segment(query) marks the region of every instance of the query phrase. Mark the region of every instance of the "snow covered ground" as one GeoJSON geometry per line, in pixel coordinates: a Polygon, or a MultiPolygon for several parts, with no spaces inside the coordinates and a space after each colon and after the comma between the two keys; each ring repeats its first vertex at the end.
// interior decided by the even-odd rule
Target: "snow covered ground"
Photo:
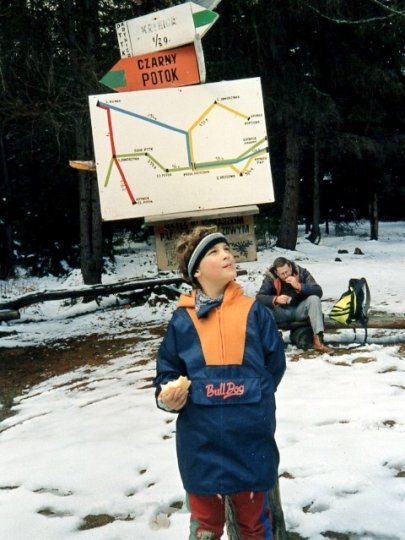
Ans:
{"type": "MultiPolygon", "coordinates": [[[[165,325],[176,303],[162,303],[153,298],[141,306],[117,306],[115,296],[103,299],[101,305],[60,301],[34,305],[23,310],[21,319],[1,326],[0,330],[14,330],[15,334],[0,334],[0,355],[7,354],[7,348],[50,344],[57,339],[94,334],[135,338],[130,351],[99,366],[86,365],[63,375],[52,377],[26,390],[13,400],[13,415],[0,422],[0,540],[178,540],[188,538],[188,514],[183,504],[184,494],[177,471],[174,443],[175,417],[155,408],[152,385],[155,354],[161,339],[156,329],[165,325]]],[[[296,539],[405,540],[405,331],[370,330],[368,344],[361,346],[362,329],[353,343],[353,330],[345,329],[325,337],[335,345],[336,355],[303,354],[289,344],[286,348],[288,369],[277,393],[277,439],[280,451],[280,487],[287,527],[296,539]]],[[[380,241],[368,241],[368,224],[360,224],[351,237],[323,236],[320,246],[309,243],[301,230],[296,252],[275,249],[258,252],[258,261],[239,265],[249,273],[239,279],[247,294],[254,295],[261,284],[264,271],[276,256],[286,255],[309,269],[324,288],[324,313],[347,287],[348,278],[366,276],[372,293],[371,312],[382,312],[403,317],[405,310],[405,222],[380,224],[380,241]],[[358,247],[364,255],[353,254],[358,247]]],[[[141,243],[133,254],[119,256],[103,282],[134,277],[152,277],[157,273],[153,248],[141,243]]],[[[59,289],[82,285],[79,271],[64,278],[21,279],[0,284],[1,297],[43,289],[59,289]]]]}

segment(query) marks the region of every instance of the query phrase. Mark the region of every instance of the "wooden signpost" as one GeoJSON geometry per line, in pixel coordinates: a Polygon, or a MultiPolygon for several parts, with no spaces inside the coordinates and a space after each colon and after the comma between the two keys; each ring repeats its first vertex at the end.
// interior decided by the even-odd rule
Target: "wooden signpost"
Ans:
{"type": "Polygon", "coordinates": [[[119,92],[186,86],[205,82],[205,65],[201,39],[218,19],[218,14],[195,2],[186,3],[116,24],[116,28],[121,58],[99,82],[119,92]]]}
{"type": "MultiPolygon", "coordinates": [[[[158,270],[172,269],[174,244],[179,232],[198,224],[217,224],[230,240],[238,262],[256,260],[256,246],[253,215],[258,213],[257,203],[274,201],[260,84],[258,80],[230,81],[208,85],[194,86],[205,82],[205,66],[201,39],[219,18],[213,10],[222,0],[194,0],[116,24],[116,28],[121,59],[104,75],[100,82],[120,94],[89,96],[103,221],[141,217],[154,227],[158,270]]],[[[73,166],[83,168],[82,162],[75,161],[73,166]]]]}

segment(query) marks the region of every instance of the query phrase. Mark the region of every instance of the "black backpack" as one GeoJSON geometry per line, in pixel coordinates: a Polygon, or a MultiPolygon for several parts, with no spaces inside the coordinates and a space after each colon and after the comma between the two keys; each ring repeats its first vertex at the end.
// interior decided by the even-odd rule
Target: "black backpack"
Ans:
{"type": "Polygon", "coordinates": [[[353,322],[359,322],[365,330],[364,344],[367,339],[368,309],[369,311],[371,297],[369,287],[365,278],[353,278],[349,280],[348,290],[343,293],[338,301],[333,306],[330,313],[330,318],[344,325],[349,325],[353,322]]]}
{"type": "Polygon", "coordinates": [[[309,349],[313,348],[313,340],[314,334],[311,326],[301,326],[296,328],[295,328],[290,331],[290,340],[292,344],[296,346],[296,347],[305,351],[309,349]]]}

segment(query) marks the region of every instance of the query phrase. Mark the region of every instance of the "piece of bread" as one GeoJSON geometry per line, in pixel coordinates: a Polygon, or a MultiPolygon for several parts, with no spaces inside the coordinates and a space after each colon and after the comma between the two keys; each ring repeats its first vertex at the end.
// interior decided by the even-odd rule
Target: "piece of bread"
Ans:
{"type": "Polygon", "coordinates": [[[165,384],[161,384],[161,391],[160,396],[164,396],[165,392],[166,394],[168,390],[175,388],[181,388],[186,391],[190,387],[191,383],[191,381],[185,376],[179,376],[178,379],[169,382],[165,384]]]}

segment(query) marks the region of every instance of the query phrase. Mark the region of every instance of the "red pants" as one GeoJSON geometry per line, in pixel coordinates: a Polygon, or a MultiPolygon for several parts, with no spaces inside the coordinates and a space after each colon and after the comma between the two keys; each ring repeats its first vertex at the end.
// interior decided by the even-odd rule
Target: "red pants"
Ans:
{"type": "MultiPolygon", "coordinates": [[[[256,493],[246,492],[240,492],[235,494],[229,495],[234,511],[236,524],[239,530],[242,540],[273,540],[271,516],[269,505],[269,496],[267,492],[260,492],[256,493]]],[[[188,494],[188,502],[191,514],[190,521],[190,533],[189,540],[220,540],[224,531],[225,521],[225,497],[211,496],[204,496],[188,494]]]]}

